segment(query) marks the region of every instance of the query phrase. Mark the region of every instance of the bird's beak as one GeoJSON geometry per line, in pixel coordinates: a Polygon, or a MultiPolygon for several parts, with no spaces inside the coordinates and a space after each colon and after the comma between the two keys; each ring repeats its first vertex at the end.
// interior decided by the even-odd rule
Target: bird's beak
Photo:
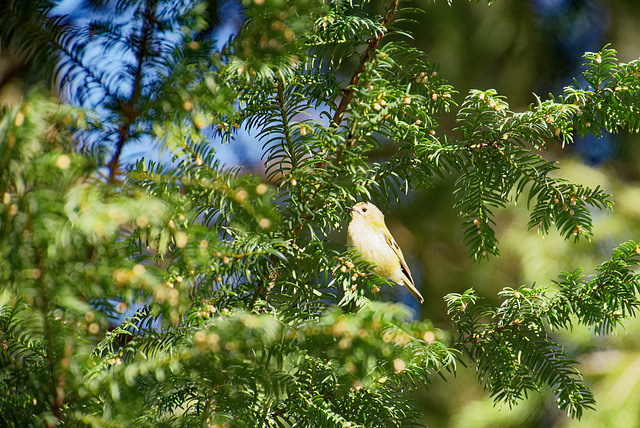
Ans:
{"type": "Polygon", "coordinates": [[[354,211],[356,210],[352,207],[346,207],[346,209],[353,212],[354,211]]]}

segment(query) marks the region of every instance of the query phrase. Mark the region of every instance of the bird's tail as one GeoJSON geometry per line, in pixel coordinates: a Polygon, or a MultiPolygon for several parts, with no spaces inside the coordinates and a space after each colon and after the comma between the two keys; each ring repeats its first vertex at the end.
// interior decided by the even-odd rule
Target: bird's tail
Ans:
{"type": "Polygon", "coordinates": [[[424,302],[424,298],[416,288],[415,285],[410,282],[405,280],[406,281],[403,281],[405,286],[410,292],[417,301],[422,304],[424,302]]]}

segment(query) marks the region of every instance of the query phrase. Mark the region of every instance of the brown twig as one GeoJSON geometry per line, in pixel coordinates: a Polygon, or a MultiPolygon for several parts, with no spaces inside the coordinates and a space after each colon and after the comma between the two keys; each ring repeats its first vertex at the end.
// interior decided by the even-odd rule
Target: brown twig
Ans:
{"type": "MultiPolygon", "coordinates": [[[[343,91],[343,96],[333,118],[333,123],[336,129],[340,126],[348,106],[351,102],[358,83],[367,63],[373,59],[375,52],[387,31],[381,31],[377,36],[369,41],[368,46],[364,53],[358,66],[349,82],[348,86],[343,91]]],[[[399,0],[393,0],[389,6],[381,23],[384,28],[387,29],[397,9],[399,0]]]]}
{"type": "Polygon", "coordinates": [[[119,166],[121,153],[130,136],[130,127],[139,116],[138,105],[142,90],[143,64],[148,55],[151,42],[153,35],[153,29],[155,21],[155,10],[156,2],[153,0],[147,0],[145,7],[144,20],[141,31],[137,55],[137,65],[134,76],[134,80],[131,95],[127,101],[120,106],[121,111],[121,115],[123,119],[118,129],[118,140],[116,145],[116,149],[112,158],[108,165],[109,171],[109,182],[115,182],[119,166]]]}

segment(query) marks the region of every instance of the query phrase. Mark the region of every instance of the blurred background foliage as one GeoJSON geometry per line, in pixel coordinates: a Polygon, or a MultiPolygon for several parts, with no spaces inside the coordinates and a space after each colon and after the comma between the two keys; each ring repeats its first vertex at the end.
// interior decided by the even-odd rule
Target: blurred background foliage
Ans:
{"type": "MultiPolygon", "coordinates": [[[[407,293],[397,297],[418,311],[420,318],[430,318],[438,329],[449,330],[443,295],[453,292],[462,292],[472,286],[490,300],[504,287],[525,285],[553,286],[552,280],[561,271],[596,265],[606,259],[614,246],[628,239],[640,240],[640,138],[636,133],[581,140],[571,147],[557,148],[547,155],[560,161],[564,176],[591,187],[599,185],[612,194],[615,204],[613,212],[594,212],[594,238],[575,244],[565,241],[555,230],[545,237],[527,229],[528,213],[524,207],[516,206],[500,211],[496,219],[502,256],[478,263],[471,262],[462,243],[461,221],[453,210],[453,178],[447,178],[426,192],[411,194],[387,216],[388,226],[400,244],[426,298],[425,304],[419,308],[407,293]]],[[[409,3],[424,12],[410,16],[416,22],[405,24],[413,33],[415,45],[440,64],[440,71],[458,90],[457,101],[461,101],[469,89],[494,89],[508,97],[511,107],[518,112],[536,100],[533,93],[543,96],[550,92],[556,94],[579,75],[583,52],[600,50],[607,43],[611,43],[622,62],[640,57],[640,4],[635,0],[502,0],[487,6],[486,2],[417,0],[409,3]]],[[[570,332],[561,332],[561,340],[577,358],[597,401],[597,412],[586,412],[581,421],[571,420],[557,410],[552,394],[534,394],[514,409],[498,409],[476,381],[474,372],[460,367],[456,375],[444,381],[434,376],[430,391],[420,390],[416,396],[422,406],[425,424],[434,427],[640,427],[640,321],[626,322],[627,331],[617,336],[596,336],[579,327],[570,332]]],[[[9,49],[0,53],[0,105],[15,105],[28,90],[45,79],[43,64],[54,59],[46,56],[17,56],[9,49]]],[[[218,31],[218,38],[227,37],[241,21],[234,1],[210,3],[208,11],[213,28],[202,28],[203,33],[218,31]]],[[[232,144],[217,148],[222,157],[252,166],[253,142],[247,135],[232,144]]],[[[81,1],[62,2],[71,19],[81,19],[81,1]]],[[[451,133],[454,116],[443,116],[438,133],[451,133]]],[[[57,82],[48,82],[51,92],[57,92],[57,82]]],[[[344,235],[337,234],[330,238],[344,243],[344,235]]],[[[383,8],[376,2],[371,2],[370,8],[383,8]]],[[[396,286],[389,294],[402,290],[396,286]]],[[[380,159],[388,154],[381,150],[380,159]]]]}

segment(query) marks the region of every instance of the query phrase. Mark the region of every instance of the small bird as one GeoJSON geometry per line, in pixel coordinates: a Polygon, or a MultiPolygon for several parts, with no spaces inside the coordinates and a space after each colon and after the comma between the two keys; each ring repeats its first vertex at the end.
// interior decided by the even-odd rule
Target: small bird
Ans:
{"type": "Polygon", "coordinates": [[[384,220],[384,215],[376,206],[369,202],[361,202],[348,209],[352,211],[352,219],[348,227],[347,244],[348,248],[356,249],[361,255],[364,260],[375,264],[374,273],[393,282],[404,285],[419,302],[423,303],[424,299],[416,288],[409,269],[406,263],[401,250],[386,226],[384,220]]]}

